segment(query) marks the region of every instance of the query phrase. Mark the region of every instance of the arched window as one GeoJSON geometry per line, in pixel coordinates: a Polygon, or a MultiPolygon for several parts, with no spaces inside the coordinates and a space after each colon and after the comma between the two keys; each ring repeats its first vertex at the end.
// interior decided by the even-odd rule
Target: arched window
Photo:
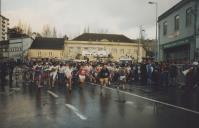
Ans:
{"type": "Polygon", "coordinates": [[[175,17],[175,31],[179,31],[180,27],[180,17],[181,16],[177,15],[175,17]]]}
{"type": "Polygon", "coordinates": [[[192,25],[192,18],[193,20],[192,15],[192,8],[188,8],[186,11],[186,25],[187,27],[192,25]]]}
{"type": "Polygon", "coordinates": [[[166,20],[163,24],[163,34],[164,36],[167,35],[167,31],[168,25],[166,20]]]}

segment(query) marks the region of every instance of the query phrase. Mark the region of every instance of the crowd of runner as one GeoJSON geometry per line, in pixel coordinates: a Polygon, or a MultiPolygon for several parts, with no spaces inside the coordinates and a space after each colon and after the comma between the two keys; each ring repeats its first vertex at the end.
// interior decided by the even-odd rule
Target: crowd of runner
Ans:
{"type": "Polygon", "coordinates": [[[154,62],[150,60],[145,60],[140,63],[131,63],[133,64],[124,63],[110,62],[106,63],[98,62],[79,62],[47,61],[26,61],[22,63],[12,61],[6,62],[1,62],[0,65],[1,83],[5,84],[5,76],[9,76],[10,81],[12,84],[13,76],[15,76],[16,82],[19,77],[22,72],[23,74],[23,78],[25,82],[28,82],[37,87],[40,88],[44,87],[53,88],[57,86],[66,86],[67,90],[71,92],[73,86],[78,85],[81,89],[86,82],[96,83],[101,85],[101,87],[106,86],[114,86],[121,89],[128,89],[129,87],[128,85],[139,83],[142,85],[159,87],[162,86],[178,86],[177,78],[180,73],[185,70],[189,70],[185,75],[186,80],[185,85],[190,88],[194,88],[198,87],[199,83],[199,67],[198,62],[194,62],[193,64],[189,64],[183,65],[183,69],[179,73],[179,69],[177,65],[173,63],[168,63],[164,62],[160,63],[154,62]]]}

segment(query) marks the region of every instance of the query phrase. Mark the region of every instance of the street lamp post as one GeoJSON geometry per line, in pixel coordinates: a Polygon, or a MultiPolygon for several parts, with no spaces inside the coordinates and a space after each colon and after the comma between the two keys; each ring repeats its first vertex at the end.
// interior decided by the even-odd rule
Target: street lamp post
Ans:
{"type": "Polygon", "coordinates": [[[140,44],[142,43],[143,33],[144,31],[145,33],[145,31],[142,26],[141,24],[140,28],[139,37],[140,35],[139,39],[137,53],[137,62],[139,62],[140,58],[140,44]]]}
{"type": "Polygon", "coordinates": [[[157,38],[158,38],[158,3],[156,2],[149,1],[148,4],[155,5],[156,11],[156,22],[155,20],[156,26],[156,40],[155,38],[156,42],[156,58],[158,61],[160,56],[159,49],[159,42],[157,38]]]}
{"type": "MultiPolygon", "coordinates": [[[[199,51],[197,47],[197,24],[198,20],[197,22],[198,18],[198,0],[195,0],[195,8],[193,14],[194,12],[193,16],[194,14],[194,37],[196,48],[194,53],[198,54],[198,50],[199,51]]],[[[198,59],[197,60],[199,59],[198,56],[198,55],[194,55],[194,59],[198,59]]]]}
{"type": "Polygon", "coordinates": [[[1,14],[1,10],[2,4],[1,0],[0,1],[0,16],[1,14]]]}

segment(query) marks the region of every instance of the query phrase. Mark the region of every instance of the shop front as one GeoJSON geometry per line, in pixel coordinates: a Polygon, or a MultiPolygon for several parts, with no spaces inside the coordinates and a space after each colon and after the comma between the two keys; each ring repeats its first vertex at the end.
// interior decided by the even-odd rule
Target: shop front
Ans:
{"type": "Polygon", "coordinates": [[[193,38],[187,38],[185,39],[179,40],[177,41],[164,44],[161,46],[163,53],[163,60],[166,61],[170,61],[178,63],[186,63],[191,62],[194,58],[195,44],[193,38]]]}
{"type": "Polygon", "coordinates": [[[178,46],[164,49],[164,60],[171,62],[182,63],[189,62],[190,60],[190,44],[186,44],[184,45],[178,46]]]}

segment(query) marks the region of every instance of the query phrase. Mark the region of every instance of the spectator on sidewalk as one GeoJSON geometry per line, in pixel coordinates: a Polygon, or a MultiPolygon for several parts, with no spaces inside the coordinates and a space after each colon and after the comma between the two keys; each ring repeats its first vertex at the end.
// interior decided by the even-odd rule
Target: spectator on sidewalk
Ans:
{"type": "Polygon", "coordinates": [[[10,87],[12,87],[12,83],[13,79],[12,80],[13,75],[13,71],[15,66],[15,64],[14,60],[10,60],[12,61],[9,61],[8,67],[9,79],[9,83],[10,87]]]}
{"type": "Polygon", "coordinates": [[[195,75],[197,75],[197,70],[198,62],[193,62],[193,63],[190,68],[187,69],[187,74],[185,74],[186,78],[186,86],[189,90],[194,88],[195,85],[196,87],[196,83],[198,82],[196,82],[198,78],[196,77],[199,77],[195,75]]]}
{"type": "Polygon", "coordinates": [[[147,65],[146,64],[147,74],[147,85],[150,86],[152,85],[152,74],[154,70],[154,68],[151,62],[151,61],[150,59],[147,65]]]}
{"type": "Polygon", "coordinates": [[[0,65],[0,70],[1,70],[0,74],[1,82],[1,87],[4,92],[6,82],[6,78],[5,78],[7,74],[7,67],[6,62],[2,62],[0,65]]]}
{"type": "Polygon", "coordinates": [[[193,65],[193,88],[197,88],[199,85],[199,63],[198,62],[194,62],[193,65]]]}
{"type": "Polygon", "coordinates": [[[175,86],[177,84],[176,79],[177,81],[178,70],[177,65],[176,67],[175,63],[172,63],[169,67],[169,82],[170,80],[169,85],[171,86],[175,86]]]}
{"type": "Polygon", "coordinates": [[[158,68],[160,68],[158,63],[157,61],[154,65],[154,70],[152,74],[152,80],[154,84],[156,87],[159,86],[160,78],[160,69],[158,68]]]}
{"type": "Polygon", "coordinates": [[[143,60],[143,63],[142,61],[140,69],[141,73],[141,76],[142,84],[145,85],[147,84],[147,65],[145,60],[143,60]]]}

